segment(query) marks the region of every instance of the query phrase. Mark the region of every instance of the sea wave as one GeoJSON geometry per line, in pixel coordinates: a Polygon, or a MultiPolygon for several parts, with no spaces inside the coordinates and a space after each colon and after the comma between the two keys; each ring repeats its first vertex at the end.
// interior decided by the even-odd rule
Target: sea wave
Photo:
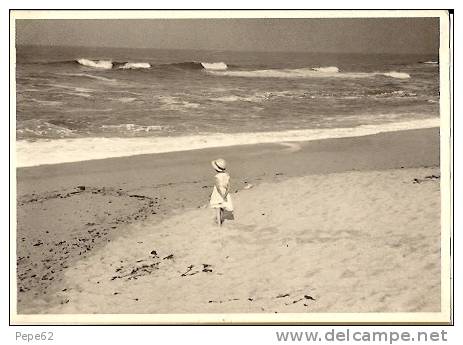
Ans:
{"type": "Polygon", "coordinates": [[[122,97],[120,98],[113,98],[110,100],[114,100],[118,101],[122,103],[130,103],[138,99],[134,97],[122,97]]]}
{"type": "MultiPolygon", "coordinates": [[[[215,71],[223,71],[228,69],[227,63],[223,62],[210,62],[192,61],[176,63],[164,64],[152,66],[149,62],[118,62],[110,60],[94,60],[83,58],[76,60],[79,64],[84,66],[89,67],[100,69],[145,69],[149,69],[152,67],[164,68],[167,67],[174,67],[186,69],[201,69],[215,71]]],[[[65,61],[61,63],[65,63],[65,61]]]]}
{"type": "Polygon", "coordinates": [[[109,82],[114,82],[117,80],[109,78],[90,74],[82,73],[58,73],[58,75],[65,76],[77,77],[88,78],[102,81],[109,82]]]}
{"type": "MultiPolygon", "coordinates": [[[[101,70],[130,70],[139,69],[156,71],[173,69],[194,70],[202,70],[212,75],[219,76],[257,78],[352,78],[356,79],[365,78],[373,78],[379,76],[383,76],[398,79],[408,79],[412,77],[407,73],[396,71],[378,72],[350,72],[342,71],[336,66],[329,66],[307,67],[292,69],[256,69],[252,70],[248,69],[242,69],[237,65],[230,65],[224,62],[208,62],[196,61],[176,62],[164,64],[152,64],[148,62],[118,62],[110,60],[94,60],[82,58],[75,61],[81,65],[101,70]]],[[[425,63],[434,64],[434,61],[422,62],[425,63]]],[[[70,61],[62,61],[57,63],[67,63],[70,61]]]]}
{"type": "Polygon", "coordinates": [[[104,132],[105,131],[120,133],[122,132],[131,133],[145,132],[160,131],[166,129],[166,127],[157,125],[148,125],[126,124],[121,124],[119,125],[102,125],[101,128],[104,132]]]}
{"type": "Polygon", "coordinates": [[[29,98],[29,102],[30,101],[46,106],[56,106],[61,105],[64,103],[61,101],[50,101],[37,99],[33,98],[29,98]]]}
{"type": "Polygon", "coordinates": [[[383,76],[401,79],[409,79],[410,75],[406,73],[393,71],[387,72],[373,72],[369,73],[365,72],[340,72],[337,67],[319,67],[317,68],[282,69],[249,70],[235,70],[217,71],[211,70],[207,73],[217,76],[241,77],[254,78],[313,78],[370,78],[378,76],[383,76]]]}
{"type": "MultiPolygon", "coordinates": [[[[264,91],[251,93],[244,95],[245,94],[235,95],[229,95],[212,98],[209,98],[210,101],[221,102],[250,102],[259,103],[267,101],[277,100],[282,99],[313,98],[325,98],[325,96],[321,94],[317,94],[315,95],[310,93],[305,90],[288,90],[284,91],[264,91]]],[[[332,98],[336,96],[330,95],[329,98],[332,98]]]]}
{"type": "Polygon", "coordinates": [[[346,128],[315,129],[292,130],[277,132],[264,132],[225,134],[221,133],[172,137],[113,138],[78,138],[47,140],[37,140],[32,142],[25,140],[16,141],[17,166],[22,167],[71,162],[146,154],[169,152],[239,145],[267,143],[278,143],[317,140],[331,138],[355,137],[387,132],[413,129],[439,127],[440,121],[438,117],[428,119],[368,125],[346,128]]]}
{"type": "Polygon", "coordinates": [[[200,107],[201,105],[200,103],[190,102],[184,100],[180,97],[172,96],[158,96],[154,98],[160,103],[162,108],[166,110],[175,111],[186,111],[189,109],[194,109],[200,107]]]}
{"type": "MultiPolygon", "coordinates": [[[[263,78],[366,78],[370,78],[378,76],[384,76],[399,79],[408,79],[412,77],[407,73],[395,71],[379,72],[351,72],[341,71],[339,67],[335,66],[329,66],[305,67],[293,69],[279,69],[275,68],[261,69],[249,69],[249,66],[245,69],[237,65],[228,64],[222,61],[218,62],[192,61],[178,62],[155,64],[148,62],[118,62],[110,59],[106,60],[94,60],[86,58],[81,58],[71,61],[60,61],[48,62],[45,64],[62,64],[77,63],[80,65],[101,70],[127,70],[140,69],[156,71],[170,69],[203,70],[213,75],[220,76],[263,78]]],[[[438,65],[438,61],[425,61],[419,63],[434,65],[438,65]]]]}
{"type": "Polygon", "coordinates": [[[170,68],[170,67],[193,70],[204,70],[221,71],[226,70],[228,69],[228,65],[224,62],[211,62],[191,61],[187,61],[185,62],[177,62],[168,64],[160,65],[160,67],[166,68],[170,68]]]}
{"type": "Polygon", "coordinates": [[[213,63],[205,62],[201,62],[201,66],[202,65],[204,69],[209,70],[227,70],[228,66],[223,62],[211,62],[213,63]]]}
{"type": "MultiPolygon", "coordinates": [[[[209,99],[212,101],[221,102],[227,103],[232,102],[253,102],[257,103],[269,100],[270,99],[279,96],[279,92],[257,92],[248,96],[240,95],[234,95],[222,96],[209,99]]],[[[290,95],[291,98],[296,97],[296,95],[290,95]]],[[[281,92],[281,94],[285,93],[286,92],[281,92]]]]}
{"type": "Polygon", "coordinates": [[[148,63],[144,62],[135,63],[127,62],[117,68],[122,69],[148,69],[152,66],[148,63]]]}
{"type": "Polygon", "coordinates": [[[16,135],[18,139],[27,138],[67,138],[75,136],[74,131],[70,129],[63,126],[56,125],[46,121],[42,120],[27,120],[18,123],[16,130],[16,135]]]}
{"type": "Polygon", "coordinates": [[[391,72],[383,73],[382,74],[389,77],[401,79],[409,79],[410,77],[411,76],[407,73],[392,71],[391,72]]]}
{"type": "Polygon", "coordinates": [[[210,101],[227,103],[236,102],[245,102],[260,103],[268,101],[277,101],[283,99],[341,99],[345,100],[365,98],[389,98],[393,99],[402,98],[409,98],[418,97],[417,93],[404,90],[390,90],[388,91],[372,89],[367,91],[359,90],[351,90],[343,92],[331,93],[333,92],[324,92],[321,90],[298,90],[276,91],[257,92],[244,95],[245,94],[240,94],[236,95],[232,94],[209,98],[210,101]]]}
{"type": "Polygon", "coordinates": [[[201,62],[190,61],[188,62],[178,62],[160,65],[159,67],[164,68],[176,68],[183,69],[200,70],[204,69],[204,68],[201,63],[201,62]]]}
{"type": "Polygon", "coordinates": [[[319,67],[311,68],[315,71],[331,73],[337,73],[339,72],[339,68],[335,66],[331,66],[329,67],[319,67]]]}
{"type": "Polygon", "coordinates": [[[91,60],[83,58],[77,60],[78,63],[84,66],[89,67],[101,69],[112,69],[113,65],[112,61],[108,60],[91,60]]]}
{"type": "Polygon", "coordinates": [[[417,95],[416,93],[408,91],[402,90],[395,90],[391,91],[377,92],[373,91],[367,94],[368,97],[379,98],[405,98],[416,97],[417,95]]]}
{"type": "Polygon", "coordinates": [[[78,64],[88,67],[107,70],[112,69],[147,69],[152,68],[150,64],[146,62],[114,62],[111,60],[94,60],[83,58],[76,60],[78,64]]]}

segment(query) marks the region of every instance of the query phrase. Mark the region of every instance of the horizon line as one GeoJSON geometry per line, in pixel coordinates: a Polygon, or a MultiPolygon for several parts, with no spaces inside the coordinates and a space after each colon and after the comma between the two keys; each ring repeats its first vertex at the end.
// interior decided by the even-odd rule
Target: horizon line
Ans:
{"type": "Polygon", "coordinates": [[[349,52],[335,51],[325,51],[281,50],[244,50],[222,49],[202,48],[204,49],[184,48],[167,48],[145,47],[135,47],[113,46],[101,46],[91,45],[87,46],[77,45],[57,45],[35,44],[19,44],[15,43],[15,48],[24,47],[35,47],[58,48],[89,48],[112,49],[125,49],[168,50],[191,51],[227,52],[272,53],[297,53],[320,54],[347,54],[370,55],[434,55],[439,56],[439,52],[424,52],[422,53],[418,52],[402,53],[380,52],[359,52],[353,51],[349,52]]]}

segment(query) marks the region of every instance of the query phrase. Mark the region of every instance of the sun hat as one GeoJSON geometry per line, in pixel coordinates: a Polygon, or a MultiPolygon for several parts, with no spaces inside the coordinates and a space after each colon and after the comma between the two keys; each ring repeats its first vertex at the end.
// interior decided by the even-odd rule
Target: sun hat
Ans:
{"type": "Polygon", "coordinates": [[[226,168],[226,161],[223,159],[219,159],[221,158],[214,160],[211,163],[213,167],[216,171],[221,172],[225,170],[226,168]]]}

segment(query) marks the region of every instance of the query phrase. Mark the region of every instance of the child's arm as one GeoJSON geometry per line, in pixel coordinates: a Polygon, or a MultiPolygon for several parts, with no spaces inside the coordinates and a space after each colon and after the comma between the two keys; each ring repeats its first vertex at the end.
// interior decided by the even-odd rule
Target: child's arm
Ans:
{"type": "Polygon", "coordinates": [[[230,183],[229,180],[225,188],[225,192],[223,196],[223,198],[225,201],[229,193],[230,187],[230,183]]]}
{"type": "Polygon", "coordinates": [[[223,196],[223,198],[225,201],[229,193],[229,186],[227,186],[225,190],[225,192],[223,196]]]}
{"type": "Polygon", "coordinates": [[[222,194],[222,187],[224,186],[221,186],[218,179],[216,178],[215,182],[215,186],[218,192],[225,201],[229,191],[229,186],[228,184],[226,188],[225,186],[225,190],[222,194]]]}

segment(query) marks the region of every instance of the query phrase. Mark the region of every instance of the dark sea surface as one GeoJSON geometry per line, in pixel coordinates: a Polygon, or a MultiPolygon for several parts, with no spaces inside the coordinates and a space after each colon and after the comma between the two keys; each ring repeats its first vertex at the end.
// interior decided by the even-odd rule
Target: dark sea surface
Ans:
{"type": "Polygon", "coordinates": [[[23,166],[145,153],[185,150],[195,148],[263,142],[278,142],[361,135],[390,130],[429,127],[438,124],[439,112],[439,68],[437,56],[411,55],[388,55],[207,51],[66,47],[18,47],[16,70],[16,126],[18,166],[23,166]]]}

